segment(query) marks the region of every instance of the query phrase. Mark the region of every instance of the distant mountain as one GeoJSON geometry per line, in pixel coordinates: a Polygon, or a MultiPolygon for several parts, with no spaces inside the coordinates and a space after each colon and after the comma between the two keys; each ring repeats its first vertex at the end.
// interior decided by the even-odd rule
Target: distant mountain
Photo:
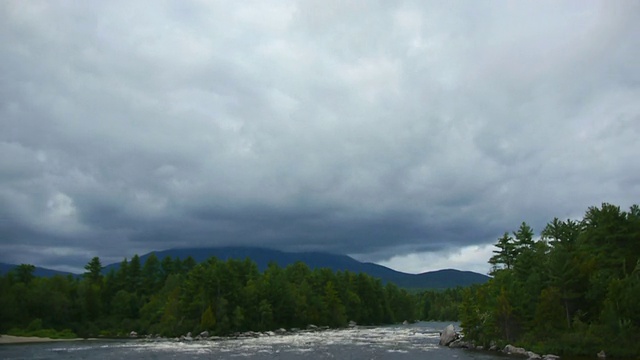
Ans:
{"type": "MultiPolygon", "coordinates": [[[[58,275],[64,276],[71,275],[75,277],[79,276],[79,275],[68,272],[54,270],[46,268],[39,267],[35,266],[34,275],[38,277],[52,277],[58,275]]],[[[0,275],[5,275],[19,265],[0,263],[0,275]]]]}
{"type": "MultiPolygon", "coordinates": [[[[384,282],[391,282],[401,287],[411,289],[441,289],[485,283],[490,277],[478,273],[448,269],[416,274],[403,273],[377,264],[360,262],[348,256],[317,252],[306,252],[294,253],[254,247],[219,247],[215,248],[193,248],[173,249],[153,252],[161,260],[167,256],[174,258],[186,259],[189,255],[197,262],[202,262],[213,256],[221,260],[249,258],[255,262],[261,271],[267,268],[268,264],[273,261],[281,267],[285,267],[298,261],[305,263],[311,268],[328,268],[334,271],[349,271],[357,273],[362,272],[380,279],[384,282]]],[[[105,266],[105,272],[119,268],[119,262],[105,266]]],[[[151,253],[140,256],[142,265],[151,253]]]]}

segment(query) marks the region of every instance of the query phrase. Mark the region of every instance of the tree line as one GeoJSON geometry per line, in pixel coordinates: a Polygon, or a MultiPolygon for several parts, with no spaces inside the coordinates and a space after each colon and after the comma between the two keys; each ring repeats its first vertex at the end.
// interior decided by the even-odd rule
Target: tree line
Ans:
{"type": "Polygon", "coordinates": [[[640,352],[640,254],[640,207],[634,205],[626,212],[619,207],[606,203],[599,207],[590,207],[581,220],[553,218],[535,238],[533,229],[524,221],[515,232],[505,234],[497,240],[495,255],[490,259],[492,280],[485,284],[465,289],[459,313],[465,337],[483,345],[514,343],[537,352],[582,355],[592,355],[603,349],[608,354],[623,356],[637,356],[640,352]]]}
{"type": "Polygon", "coordinates": [[[34,265],[20,265],[13,271],[0,278],[0,332],[19,334],[40,334],[68,336],[123,336],[133,331],[143,334],[159,334],[165,336],[174,336],[207,330],[212,334],[225,335],[249,330],[262,331],[283,328],[301,328],[310,325],[340,327],[351,321],[364,325],[386,324],[416,319],[417,296],[390,283],[386,284],[364,273],[334,272],[328,269],[311,269],[301,262],[282,268],[273,262],[261,273],[254,261],[230,259],[223,261],[213,258],[198,264],[190,256],[184,260],[168,257],[160,260],[152,253],[142,265],[138,255],[122,262],[117,270],[112,270],[105,275],[99,258],[95,257],[85,267],[86,271],[81,277],[55,276],[50,278],[34,277],[34,265]]]}

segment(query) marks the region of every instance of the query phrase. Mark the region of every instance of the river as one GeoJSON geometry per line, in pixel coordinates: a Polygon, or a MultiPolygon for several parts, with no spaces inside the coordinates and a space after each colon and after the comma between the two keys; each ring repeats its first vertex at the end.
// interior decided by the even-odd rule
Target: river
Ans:
{"type": "Polygon", "coordinates": [[[446,359],[461,360],[495,360],[502,357],[494,353],[445,348],[438,346],[439,332],[448,324],[439,322],[420,322],[415,324],[378,327],[359,327],[351,329],[330,330],[240,339],[229,339],[210,341],[181,342],[169,340],[160,341],[138,340],[101,340],[13,345],[0,345],[0,359],[159,359],[304,359],[308,360],[319,359],[417,359],[442,360],[446,359]]]}

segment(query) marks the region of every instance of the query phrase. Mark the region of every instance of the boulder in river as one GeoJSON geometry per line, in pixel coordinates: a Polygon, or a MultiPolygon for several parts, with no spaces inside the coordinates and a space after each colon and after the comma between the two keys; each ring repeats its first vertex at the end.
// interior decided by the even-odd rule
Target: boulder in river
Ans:
{"type": "Polygon", "coordinates": [[[458,338],[458,334],[457,334],[453,325],[449,324],[441,333],[440,336],[439,345],[443,346],[447,346],[451,343],[458,338]]]}
{"type": "Polygon", "coordinates": [[[601,350],[598,354],[597,352],[597,356],[599,359],[603,359],[606,358],[606,354],[605,354],[604,350],[601,350]]]}

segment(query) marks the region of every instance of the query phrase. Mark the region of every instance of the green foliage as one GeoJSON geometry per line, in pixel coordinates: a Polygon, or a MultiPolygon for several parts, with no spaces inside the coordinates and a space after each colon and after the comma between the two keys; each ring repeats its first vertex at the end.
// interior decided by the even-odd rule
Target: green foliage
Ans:
{"type": "Polygon", "coordinates": [[[32,337],[39,337],[55,339],[71,339],[79,337],[72,330],[68,329],[64,329],[60,331],[57,331],[53,329],[40,329],[42,328],[34,329],[27,328],[29,329],[24,330],[16,328],[12,328],[7,331],[7,334],[15,336],[32,337]]]}
{"type": "Polygon", "coordinates": [[[137,254],[132,257],[129,263],[126,275],[125,274],[126,282],[126,290],[133,293],[140,290],[142,283],[142,272],[140,259],[137,254]]]}
{"type": "Polygon", "coordinates": [[[102,270],[103,268],[100,261],[99,257],[94,257],[85,267],[86,272],[84,273],[84,277],[89,281],[95,284],[100,284],[102,280],[102,270]]]}
{"type": "MultiPolygon", "coordinates": [[[[455,321],[459,320],[459,314],[462,304],[464,288],[454,288],[440,291],[429,290],[418,294],[418,304],[417,309],[421,310],[417,314],[418,318],[426,320],[445,321],[455,321]]],[[[406,303],[404,307],[413,308],[406,303]]],[[[409,317],[407,318],[411,319],[414,317],[409,317]]]]}
{"type": "Polygon", "coordinates": [[[627,213],[614,205],[603,203],[601,207],[590,207],[581,221],[552,219],[542,231],[540,239],[536,240],[532,229],[524,222],[511,236],[507,232],[497,241],[495,254],[488,262],[493,265],[492,278],[487,284],[466,289],[460,310],[460,319],[466,337],[482,344],[512,342],[541,353],[555,353],[563,355],[592,355],[603,348],[609,356],[636,356],[640,351],[640,318],[637,307],[640,294],[640,207],[633,205],[627,213]]]}
{"type": "Polygon", "coordinates": [[[212,306],[208,306],[204,313],[202,314],[200,323],[200,327],[202,330],[206,330],[213,329],[213,328],[216,323],[216,322],[213,311],[211,307],[212,306]]]}
{"type": "MultiPolygon", "coordinates": [[[[283,269],[273,262],[263,273],[259,272],[256,264],[248,259],[220,261],[214,257],[198,265],[191,257],[185,260],[166,258],[161,261],[151,254],[145,263],[136,255],[129,260],[124,258],[119,269],[103,276],[99,258],[95,257],[84,267],[87,271],[81,279],[69,277],[37,278],[32,276],[32,266],[25,265],[0,278],[0,331],[10,330],[17,334],[42,334],[58,337],[77,334],[82,337],[105,336],[124,336],[133,330],[141,334],[149,333],[173,336],[207,330],[214,334],[224,335],[240,331],[300,327],[310,325],[342,327],[352,320],[364,325],[370,325],[412,320],[417,317],[418,297],[392,284],[383,285],[381,281],[364,274],[317,269],[312,270],[302,263],[293,264],[283,269]]],[[[442,313],[458,316],[452,308],[442,313]]]]}
{"type": "Polygon", "coordinates": [[[42,329],[42,319],[37,318],[32,321],[31,322],[27,327],[27,331],[37,331],[42,329]]]}
{"type": "Polygon", "coordinates": [[[161,271],[161,266],[160,262],[153,252],[147,259],[142,269],[142,287],[141,291],[146,295],[155,294],[160,288],[164,282],[161,271]]]}
{"type": "Polygon", "coordinates": [[[495,245],[499,249],[493,251],[494,255],[489,259],[489,263],[493,266],[492,273],[494,273],[500,269],[504,268],[507,269],[511,269],[515,261],[516,253],[516,244],[514,243],[514,239],[510,236],[508,232],[505,232],[495,245]]]}
{"type": "Polygon", "coordinates": [[[347,321],[346,316],[346,310],[344,306],[339,298],[332,281],[328,281],[325,286],[323,299],[325,310],[324,318],[329,326],[338,327],[346,325],[347,321]]]}
{"type": "Polygon", "coordinates": [[[18,281],[24,283],[24,284],[28,284],[33,280],[35,276],[34,277],[35,266],[30,264],[22,264],[18,266],[13,270],[18,281]]]}
{"type": "Polygon", "coordinates": [[[135,306],[135,302],[132,294],[131,294],[125,290],[119,290],[114,296],[111,301],[111,313],[116,319],[121,320],[133,317],[133,307],[135,306]]]}

